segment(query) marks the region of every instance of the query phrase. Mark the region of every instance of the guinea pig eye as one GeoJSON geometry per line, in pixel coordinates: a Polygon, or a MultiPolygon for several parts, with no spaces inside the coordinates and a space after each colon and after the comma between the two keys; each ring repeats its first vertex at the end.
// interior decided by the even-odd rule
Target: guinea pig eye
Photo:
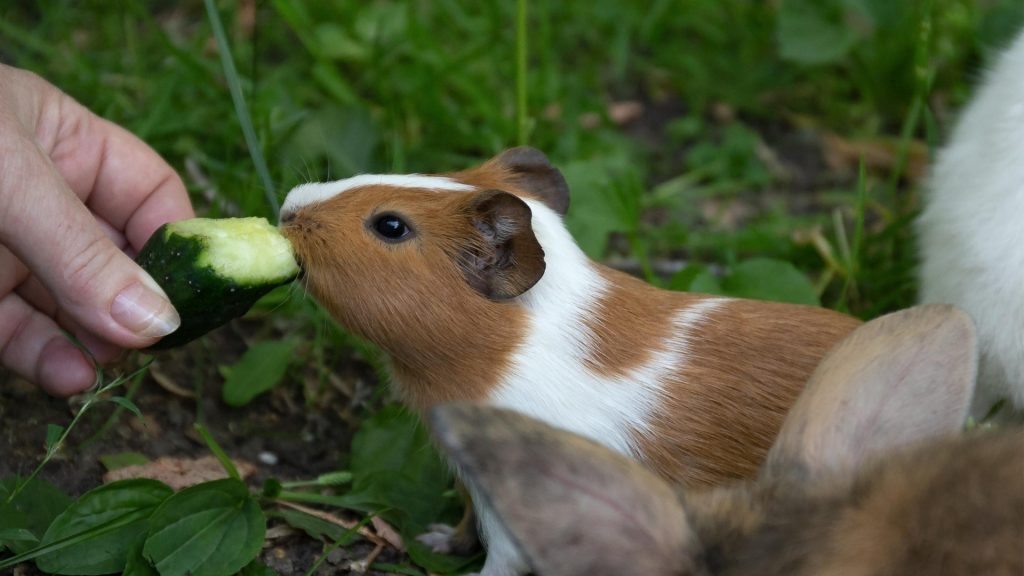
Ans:
{"type": "Polygon", "coordinates": [[[398,216],[391,214],[384,214],[376,218],[372,223],[371,227],[379,236],[387,241],[400,241],[406,238],[410,235],[411,231],[407,224],[398,216]]]}

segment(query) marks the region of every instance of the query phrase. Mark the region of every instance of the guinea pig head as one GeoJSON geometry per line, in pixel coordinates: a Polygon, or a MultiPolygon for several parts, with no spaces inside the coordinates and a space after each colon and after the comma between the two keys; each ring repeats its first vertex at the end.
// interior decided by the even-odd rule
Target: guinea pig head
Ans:
{"type": "Polygon", "coordinates": [[[532,197],[517,186],[537,181],[536,170],[517,179],[518,172],[501,163],[500,156],[481,167],[445,176],[360,176],[336,182],[303,185],[291,190],[281,214],[281,231],[292,242],[309,291],[345,327],[382,347],[390,354],[397,368],[420,374],[442,366],[459,371],[460,356],[487,355],[501,359],[501,352],[527,324],[523,312],[511,301],[537,283],[545,272],[544,252],[533,231],[531,206],[519,196],[532,197]]]}

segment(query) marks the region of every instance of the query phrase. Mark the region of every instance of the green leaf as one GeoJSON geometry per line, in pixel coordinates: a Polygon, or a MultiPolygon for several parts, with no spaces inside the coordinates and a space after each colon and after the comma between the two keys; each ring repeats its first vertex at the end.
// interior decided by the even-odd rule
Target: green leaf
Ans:
{"type": "Polygon", "coordinates": [[[352,482],[353,475],[350,471],[344,470],[340,470],[319,475],[316,480],[317,484],[336,486],[346,484],[352,482]]]}
{"type": "Polygon", "coordinates": [[[842,0],[783,0],[779,8],[776,32],[781,58],[803,64],[821,64],[834,62],[844,57],[853,46],[857,39],[854,29],[847,24],[846,19],[850,2],[842,0]]]}
{"type": "Polygon", "coordinates": [[[383,409],[363,423],[353,439],[351,462],[354,490],[345,496],[354,503],[362,501],[366,511],[387,507],[394,508],[401,513],[403,526],[420,529],[437,520],[442,512],[451,502],[442,495],[452,482],[448,467],[443,463],[416,417],[402,407],[392,405],[383,409]]]}
{"type": "Polygon", "coordinates": [[[700,275],[707,273],[707,267],[700,264],[689,264],[670,278],[667,286],[670,290],[681,291],[692,291],[691,286],[700,275]]]}
{"type": "Polygon", "coordinates": [[[38,538],[33,533],[26,529],[22,528],[10,528],[6,529],[0,529],[0,542],[27,542],[34,545],[38,542],[38,538]]]}
{"type": "MultiPolygon", "coordinates": [[[[369,512],[386,509],[381,515],[398,526],[406,542],[411,543],[432,522],[455,520],[457,516],[458,501],[445,495],[452,482],[448,467],[441,460],[417,418],[402,407],[392,405],[386,407],[363,423],[353,439],[351,465],[353,491],[340,496],[311,497],[310,501],[324,501],[329,497],[332,504],[369,512]]],[[[432,553],[426,547],[410,544],[409,551],[415,562],[432,572],[451,573],[473,562],[478,558],[451,557],[432,553]]]]}
{"type": "Polygon", "coordinates": [[[364,61],[369,55],[368,47],[360,43],[338,24],[328,22],[314,27],[312,31],[319,55],[328,59],[348,61],[364,61]]]}
{"type": "Polygon", "coordinates": [[[282,493],[282,483],[276,478],[269,478],[264,481],[262,488],[262,492],[263,498],[272,499],[276,498],[282,493]]]}
{"type": "Polygon", "coordinates": [[[285,374],[293,353],[299,341],[292,339],[280,341],[266,341],[253,345],[229,371],[222,391],[224,401],[231,406],[244,406],[258,395],[269,390],[278,384],[285,374]]]}
{"type": "Polygon", "coordinates": [[[144,535],[149,517],[174,491],[159,481],[144,479],[130,479],[101,486],[86,493],[54,520],[42,539],[42,546],[66,542],[71,544],[41,556],[36,561],[40,570],[55,574],[104,574],[123,570],[131,547],[144,535]]]}
{"type": "Polygon", "coordinates": [[[9,496],[23,480],[15,477],[0,481],[0,531],[19,534],[22,529],[32,534],[34,541],[18,538],[6,537],[0,534],[0,544],[19,554],[31,549],[41,539],[50,525],[71,503],[71,499],[62,491],[51,483],[37,477],[28,482],[11,502],[6,502],[9,496]]]}
{"type": "Polygon", "coordinates": [[[47,450],[48,451],[52,450],[63,435],[65,428],[62,426],[54,424],[47,424],[45,445],[47,450]]]}
{"type": "Polygon", "coordinates": [[[578,160],[565,164],[562,170],[572,194],[570,207],[564,221],[583,252],[594,258],[605,257],[609,234],[613,232],[628,232],[637,228],[640,211],[640,195],[642,191],[639,173],[626,150],[611,150],[607,154],[584,160],[578,160]]]}
{"type": "MultiPolygon", "coordinates": [[[[343,527],[297,510],[281,509],[280,514],[281,518],[292,527],[303,531],[312,538],[331,542],[335,542],[344,537],[350,531],[343,527]]],[[[349,540],[358,537],[358,533],[353,532],[349,540]]],[[[340,545],[345,545],[348,541],[343,541],[340,545]]]]}
{"type": "Polygon", "coordinates": [[[207,445],[207,446],[230,477],[236,480],[241,480],[240,474],[231,459],[203,424],[196,422],[194,428],[207,445]]]}
{"type": "Polygon", "coordinates": [[[710,270],[703,270],[695,276],[689,286],[688,291],[693,292],[707,294],[724,294],[723,288],[720,282],[710,270]]]}
{"type": "Polygon", "coordinates": [[[144,538],[139,538],[128,554],[126,564],[121,576],[160,576],[156,570],[143,555],[142,550],[144,542],[144,538]]]}
{"type": "Polygon", "coordinates": [[[245,566],[238,574],[238,576],[277,576],[278,572],[276,571],[257,559],[245,566]]]}
{"type": "Polygon", "coordinates": [[[100,456],[99,460],[106,470],[111,471],[131,466],[144,465],[151,461],[144,455],[137,452],[122,452],[118,453],[100,456]]]}
{"type": "Polygon", "coordinates": [[[388,574],[401,574],[407,576],[424,576],[423,572],[411,566],[405,565],[400,565],[388,563],[374,563],[369,567],[373,570],[384,572],[388,574]]]}
{"type": "Polygon", "coordinates": [[[152,515],[150,531],[143,548],[143,554],[156,568],[162,576],[219,576],[236,572],[251,562],[260,551],[266,528],[265,518],[257,503],[250,495],[244,483],[234,479],[226,479],[196,485],[172,496],[152,515]]]}
{"type": "Polygon", "coordinates": [[[141,419],[144,417],[140,409],[128,398],[121,396],[113,396],[106,399],[107,401],[112,402],[132,412],[137,417],[141,419]]]}
{"type": "Polygon", "coordinates": [[[731,272],[722,279],[721,286],[724,293],[731,296],[812,305],[821,305],[813,285],[807,277],[788,262],[772,259],[758,258],[744,261],[733,268],[731,272]]]}
{"type": "MultiPolygon", "coordinates": [[[[373,152],[380,138],[380,132],[371,113],[360,105],[354,104],[348,106],[328,106],[309,114],[302,122],[284,145],[279,162],[300,169],[312,159],[323,158],[343,173],[359,173],[369,171],[373,166],[373,152]]],[[[358,99],[353,95],[347,99],[343,94],[351,91],[334,67],[328,66],[322,72],[330,77],[317,78],[332,85],[331,91],[340,93],[334,98],[340,102],[358,99]]]]}

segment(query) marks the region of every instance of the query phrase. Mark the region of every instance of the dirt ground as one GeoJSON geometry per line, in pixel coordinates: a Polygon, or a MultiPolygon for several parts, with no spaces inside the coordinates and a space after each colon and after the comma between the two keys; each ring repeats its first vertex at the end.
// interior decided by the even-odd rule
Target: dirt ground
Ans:
{"type": "MultiPolygon", "coordinates": [[[[215,364],[195,360],[216,349],[221,363],[231,364],[243,348],[239,334],[245,331],[238,320],[234,324],[184,348],[160,354],[132,398],[146,418],[140,420],[124,409],[114,417],[114,405],[107,404],[89,412],[70,436],[66,449],[43,469],[40,475],[75,497],[101,484],[106,471],[99,458],[123,452],[138,452],[153,460],[164,455],[188,459],[208,456],[211,452],[193,428],[198,414],[210,433],[232,458],[252,464],[255,471],[246,481],[256,489],[270,476],[283,481],[308,479],[344,467],[359,407],[336,391],[326,393],[322,406],[307,406],[299,386],[280,386],[243,407],[233,408],[220,401],[220,377],[215,373],[215,364]],[[195,390],[193,379],[209,383],[193,398],[180,392],[195,390]]],[[[43,458],[47,424],[67,425],[80,403],[77,399],[52,398],[25,381],[0,370],[0,478],[29,474],[43,458]]],[[[301,532],[288,531],[279,520],[270,519],[268,531],[279,525],[280,536],[268,540],[260,558],[282,575],[304,574],[320,554],[324,546],[301,532]]],[[[363,540],[330,554],[318,572],[322,574],[346,574],[349,562],[364,559],[374,547],[363,540]]],[[[355,389],[374,384],[372,369],[354,359],[336,372],[355,389]]],[[[112,372],[128,372],[145,357],[135,354],[112,372]]],[[[21,565],[9,573],[27,576],[40,574],[32,565],[21,565]]],[[[386,550],[377,561],[400,562],[399,554],[386,550]]]]}

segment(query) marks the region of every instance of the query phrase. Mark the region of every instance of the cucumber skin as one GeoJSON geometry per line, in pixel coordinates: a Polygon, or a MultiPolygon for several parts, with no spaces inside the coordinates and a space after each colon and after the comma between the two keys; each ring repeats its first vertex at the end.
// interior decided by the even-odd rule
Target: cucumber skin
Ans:
{"type": "Polygon", "coordinates": [[[232,319],[243,315],[265,294],[276,287],[290,282],[293,278],[274,283],[239,284],[231,279],[220,276],[210,266],[199,266],[195,264],[206,247],[206,239],[202,237],[185,237],[168,230],[166,223],[156,231],[137,256],[136,261],[162,287],[181,318],[181,325],[177,330],[145,349],[151,351],[167,349],[183,345],[225,324],[232,319]]]}

